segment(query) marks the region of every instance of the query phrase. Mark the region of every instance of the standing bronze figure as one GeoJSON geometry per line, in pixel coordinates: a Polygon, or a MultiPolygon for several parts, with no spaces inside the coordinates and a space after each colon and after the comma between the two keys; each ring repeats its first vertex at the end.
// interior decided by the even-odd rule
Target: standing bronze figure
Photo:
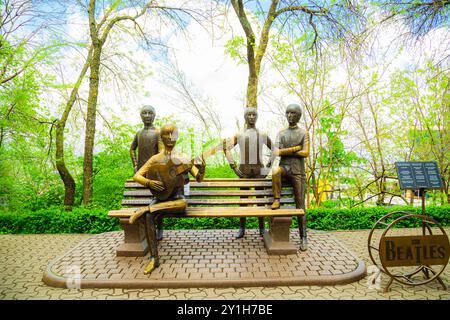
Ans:
{"type": "MultiPolygon", "coordinates": [[[[286,110],[286,117],[289,124],[289,127],[279,132],[277,140],[278,149],[273,152],[280,157],[280,162],[278,167],[273,168],[272,175],[272,186],[274,197],[274,201],[271,208],[275,210],[280,208],[280,203],[282,183],[282,179],[288,180],[294,189],[296,207],[305,210],[305,189],[306,183],[305,160],[309,155],[309,136],[308,132],[297,125],[301,117],[302,113],[299,105],[295,104],[289,104],[286,110]]],[[[299,248],[303,251],[307,249],[306,220],[306,210],[304,215],[298,218],[298,222],[301,242],[299,248]]]]}
{"type": "MultiPolygon", "coordinates": [[[[263,146],[266,145],[271,150],[272,144],[271,140],[267,134],[261,132],[255,127],[258,116],[256,108],[248,107],[244,111],[245,125],[245,129],[235,135],[230,139],[224,139],[224,151],[228,162],[233,170],[241,178],[261,178],[266,176],[271,165],[272,160],[267,163],[267,168],[264,167],[262,160],[262,156],[263,146]],[[230,150],[237,145],[239,145],[240,153],[240,164],[237,166],[232,156],[230,150]]],[[[240,219],[240,227],[238,233],[236,234],[236,238],[244,237],[245,229],[246,217],[240,219]]],[[[258,217],[259,223],[259,228],[260,236],[264,234],[265,230],[263,217],[258,217]]]]}
{"type": "MultiPolygon", "coordinates": [[[[151,105],[144,105],[141,110],[140,113],[141,118],[144,125],[144,128],[138,131],[135,136],[130,148],[130,154],[135,174],[152,156],[161,152],[164,148],[160,135],[159,129],[154,127],[153,124],[156,115],[155,110],[151,105]],[[137,155],[135,154],[137,149],[137,155]]],[[[163,238],[163,222],[161,217],[157,222],[157,230],[158,228],[157,237],[159,241],[163,238]]]]}
{"type": "Polygon", "coordinates": [[[153,156],[138,170],[133,178],[135,181],[147,187],[151,190],[155,197],[151,203],[145,217],[145,222],[147,239],[150,251],[150,262],[144,273],[150,273],[154,267],[159,267],[159,258],[157,250],[157,241],[156,237],[154,215],[158,213],[170,212],[171,213],[182,213],[186,209],[187,203],[184,194],[185,174],[189,172],[195,178],[197,182],[202,182],[206,168],[203,157],[200,164],[194,164],[194,160],[188,161],[172,153],[176,143],[178,136],[176,125],[168,124],[161,127],[161,138],[164,145],[164,150],[153,156]]]}

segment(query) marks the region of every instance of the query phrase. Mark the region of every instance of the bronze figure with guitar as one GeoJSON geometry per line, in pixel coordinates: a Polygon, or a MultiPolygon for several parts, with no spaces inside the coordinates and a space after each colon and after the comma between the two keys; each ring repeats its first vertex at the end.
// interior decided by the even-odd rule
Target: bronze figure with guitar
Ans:
{"type": "Polygon", "coordinates": [[[167,212],[174,213],[182,213],[186,210],[187,202],[184,196],[184,185],[186,182],[183,174],[190,173],[200,183],[203,179],[206,167],[205,158],[209,156],[214,155],[217,151],[222,150],[222,144],[189,161],[180,156],[176,155],[172,152],[178,137],[176,125],[168,124],[160,128],[161,139],[164,145],[164,150],[150,158],[136,173],[133,178],[137,182],[149,188],[154,196],[154,198],[148,208],[136,211],[130,219],[130,224],[134,223],[142,214],[146,214],[144,221],[145,228],[150,251],[150,262],[146,268],[145,273],[150,273],[154,268],[159,266],[154,214],[167,212]]]}

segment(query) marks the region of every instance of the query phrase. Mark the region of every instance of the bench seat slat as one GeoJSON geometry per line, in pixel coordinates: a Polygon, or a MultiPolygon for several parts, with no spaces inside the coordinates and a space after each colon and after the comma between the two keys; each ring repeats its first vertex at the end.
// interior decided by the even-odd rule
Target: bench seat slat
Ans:
{"type": "MultiPolygon", "coordinates": [[[[203,208],[196,207],[198,208],[187,208],[185,214],[168,214],[167,217],[201,217],[247,217],[270,216],[299,216],[304,215],[304,210],[293,208],[284,208],[281,210],[271,210],[270,208],[256,207],[248,207],[244,208],[240,207],[235,208],[233,207],[225,207],[203,208]]],[[[122,209],[120,210],[112,210],[107,213],[109,217],[127,218],[137,209],[122,209]]]]}
{"type": "Polygon", "coordinates": [[[218,208],[188,208],[186,212],[186,217],[248,217],[271,216],[297,216],[304,215],[304,211],[300,209],[293,209],[273,210],[265,208],[251,210],[239,208],[234,208],[238,210],[229,210],[233,208],[223,210],[218,208]]]}

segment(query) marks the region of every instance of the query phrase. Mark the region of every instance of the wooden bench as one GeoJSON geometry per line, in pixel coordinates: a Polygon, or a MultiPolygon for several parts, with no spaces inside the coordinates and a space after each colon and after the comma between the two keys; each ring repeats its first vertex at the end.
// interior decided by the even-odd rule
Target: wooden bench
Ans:
{"type": "MultiPolygon", "coordinates": [[[[191,180],[185,193],[188,205],[184,214],[164,214],[163,217],[181,217],[185,218],[214,217],[269,217],[269,230],[263,237],[268,254],[291,254],[296,253],[298,248],[290,241],[289,233],[292,220],[292,216],[301,216],[305,214],[302,209],[296,209],[292,188],[283,185],[281,202],[282,206],[277,210],[271,210],[270,206],[273,201],[272,183],[270,179],[206,179],[200,183],[191,180]]],[[[148,251],[144,225],[144,215],[137,219],[134,224],[129,224],[129,219],[135,211],[147,207],[153,198],[150,190],[129,179],[125,184],[124,198],[122,202],[122,209],[109,211],[108,216],[119,218],[125,234],[124,243],[117,248],[117,256],[144,256],[148,251]]]]}

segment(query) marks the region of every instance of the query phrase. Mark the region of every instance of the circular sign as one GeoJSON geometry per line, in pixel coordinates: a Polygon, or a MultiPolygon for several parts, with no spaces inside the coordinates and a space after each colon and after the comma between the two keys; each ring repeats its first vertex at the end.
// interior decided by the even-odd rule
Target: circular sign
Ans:
{"type": "Polygon", "coordinates": [[[419,285],[431,282],[440,276],[446,267],[450,256],[450,245],[448,237],[445,231],[437,221],[424,215],[420,215],[402,211],[389,213],[376,222],[369,235],[368,242],[369,255],[373,263],[384,273],[388,275],[394,280],[403,284],[412,285],[419,285]],[[403,228],[412,225],[417,225],[417,220],[423,226],[419,229],[403,228]]]}

